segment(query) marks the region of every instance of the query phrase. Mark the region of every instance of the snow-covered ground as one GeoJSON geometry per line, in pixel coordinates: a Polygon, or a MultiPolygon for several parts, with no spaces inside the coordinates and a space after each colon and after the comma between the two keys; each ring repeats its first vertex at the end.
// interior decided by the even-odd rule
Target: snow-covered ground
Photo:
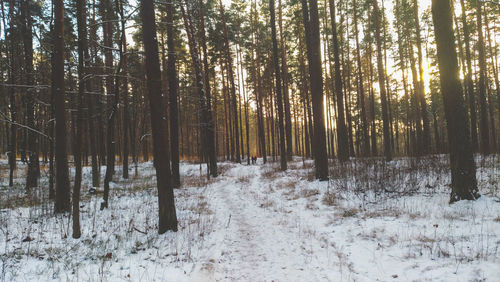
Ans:
{"type": "Polygon", "coordinates": [[[353,161],[344,168],[332,162],[332,180],[325,182],[313,181],[312,161],[293,160],[287,172],[280,172],[275,164],[243,165],[220,163],[221,176],[207,181],[205,168],[195,164],[181,163],[183,187],[175,190],[179,232],[157,235],[157,207],[154,171],[151,162],[139,164],[137,176],[132,166],[130,180],[119,179],[111,186],[110,209],[99,211],[101,194],[87,194],[90,178],[89,168],[84,169],[84,189],[81,207],[82,239],[71,239],[71,220],[66,216],[51,216],[51,204],[47,202],[45,191],[34,191],[31,196],[23,193],[23,171],[19,170],[15,188],[8,188],[4,172],[0,181],[0,235],[0,280],[11,281],[70,280],[83,281],[500,281],[500,181],[498,158],[492,158],[480,167],[478,178],[483,196],[478,201],[463,201],[449,206],[449,176],[439,163],[441,159],[431,162],[412,163],[402,158],[375,170],[375,163],[353,161]]]}

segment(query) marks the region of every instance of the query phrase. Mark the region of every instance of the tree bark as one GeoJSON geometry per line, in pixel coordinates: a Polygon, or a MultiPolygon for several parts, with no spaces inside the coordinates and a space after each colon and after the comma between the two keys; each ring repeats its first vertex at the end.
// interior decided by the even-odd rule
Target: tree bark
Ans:
{"type": "Polygon", "coordinates": [[[38,180],[40,173],[38,147],[38,139],[37,134],[32,130],[36,130],[34,115],[35,86],[33,62],[33,47],[32,24],[33,20],[31,16],[32,2],[28,0],[22,2],[21,8],[22,10],[21,14],[23,18],[23,40],[25,59],[25,81],[27,86],[26,109],[26,119],[27,125],[31,130],[27,130],[27,147],[29,158],[26,185],[26,190],[28,191],[32,188],[38,186],[38,180]]]}
{"type": "Polygon", "coordinates": [[[478,43],[477,41],[478,49],[479,73],[479,82],[478,89],[479,93],[480,115],[480,147],[482,155],[486,155],[490,154],[489,126],[488,125],[488,113],[486,97],[486,68],[485,47],[482,26],[482,6],[480,1],[476,1],[477,7],[477,22],[476,22],[478,34],[478,43]]]}
{"type": "Polygon", "coordinates": [[[419,81],[418,86],[419,100],[422,122],[423,126],[422,145],[422,153],[426,154],[430,153],[431,149],[431,142],[429,120],[427,109],[427,105],[425,97],[424,75],[423,62],[422,47],[420,31],[420,25],[418,13],[418,0],[413,0],[413,9],[415,22],[416,34],[416,39],[419,73],[419,81]]]}
{"type": "Polygon", "coordinates": [[[313,146],[314,148],[313,153],[315,157],[316,178],[322,181],[328,180],[328,162],[326,148],[326,139],[324,119],[323,86],[323,81],[321,65],[321,58],[318,9],[317,0],[309,0],[310,12],[308,7],[307,0],[302,0],[302,11],[303,15],[307,50],[309,63],[310,86],[311,90],[313,109],[314,123],[313,146]]]}
{"type": "Polygon", "coordinates": [[[235,83],[234,81],[233,64],[232,57],[230,49],[229,38],[225,16],[224,7],[221,0],[219,0],[220,8],[220,12],[222,20],[223,29],[226,60],[228,75],[230,86],[232,107],[233,113],[233,121],[235,144],[235,160],[237,163],[241,163],[240,150],[239,134],[237,104],[235,83]]]}
{"type": "Polygon", "coordinates": [[[90,89],[89,84],[90,81],[84,76],[86,75],[89,57],[87,38],[86,11],[86,1],[82,0],[77,0],[77,18],[78,40],[78,90],[76,120],[76,133],[74,137],[74,145],[75,179],[72,196],[73,212],[73,238],[80,238],[81,234],[80,225],[80,194],[82,179],[82,163],[81,159],[83,122],[83,99],[85,92],[90,89]]]}
{"type": "Polygon", "coordinates": [[[357,7],[356,0],[353,0],[353,7],[354,27],[356,46],[356,56],[358,71],[358,79],[357,83],[358,87],[359,102],[360,106],[362,139],[362,156],[366,157],[370,155],[370,144],[368,130],[368,124],[367,119],[365,97],[364,86],[362,66],[361,59],[359,43],[358,35],[359,33],[358,29],[358,25],[357,18],[358,20],[357,11],[357,7]]]}
{"type": "Polygon", "coordinates": [[[67,139],[65,104],[64,58],[64,4],[63,0],[53,0],[55,17],[54,20],[54,42],[52,64],[52,88],[55,106],[55,140],[56,144],[55,149],[56,171],[55,213],[70,212],[70,192],[69,172],[67,156],[67,139]]]}
{"type": "Polygon", "coordinates": [[[105,0],[100,2],[103,22],[103,39],[105,62],[106,85],[105,85],[107,101],[106,122],[107,127],[106,128],[106,171],[104,181],[104,187],[103,202],[101,205],[101,209],[108,207],[110,185],[109,184],[112,180],[115,171],[115,145],[114,122],[117,109],[118,95],[119,97],[118,88],[115,90],[115,83],[117,83],[114,78],[113,71],[113,56],[112,52],[113,46],[113,11],[111,3],[111,0],[105,0]]]}
{"type": "Polygon", "coordinates": [[[465,78],[467,87],[466,86],[469,103],[470,122],[471,130],[471,137],[473,150],[477,151],[479,147],[478,140],[477,123],[476,104],[474,90],[474,83],[472,77],[471,49],[470,46],[470,33],[466,18],[466,9],[465,5],[464,0],[460,0],[461,7],[462,11],[461,18],[463,27],[465,47],[465,51],[467,67],[467,73],[465,78]]]}
{"type": "Polygon", "coordinates": [[[172,178],[173,188],[180,187],[179,158],[179,144],[178,131],[179,124],[178,117],[179,113],[177,100],[178,96],[178,84],[176,66],[177,53],[176,53],[174,37],[175,36],[174,21],[175,7],[172,1],[166,4],[167,36],[167,48],[168,52],[167,63],[167,70],[169,98],[170,120],[170,151],[172,178]]]}
{"type": "Polygon", "coordinates": [[[451,184],[452,188],[450,199],[450,203],[462,200],[472,200],[476,199],[480,196],[478,192],[476,176],[476,170],[472,152],[472,148],[469,137],[467,120],[461,87],[458,78],[458,66],[454,35],[452,25],[451,5],[450,0],[432,0],[432,15],[437,48],[437,54],[440,76],[441,88],[448,131],[448,139],[450,150],[451,184]]]}
{"type": "Polygon", "coordinates": [[[158,43],[156,37],[156,28],[154,7],[153,0],[143,0],[141,3],[141,16],[143,25],[142,32],[144,43],[146,62],[147,89],[150,107],[154,157],[154,165],[156,172],[158,193],[159,215],[159,234],[163,234],[167,231],[177,231],[177,221],[173,190],[171,182],[170,160],[168,148],[164,146],[168,141],[167,134],[166,117],[161,90],[161,72],[158,58],[158,43]]]}
{"type": "Polygon", "coordinates": [[[289,94],[288,71],[287,57],[286,52],[286,43],[283,31],[282,0],[278,0],[278,6],[279,4],[278,13],[279,30],[280,38],[281,64],[282,77],[283,85],[283,100],[284,104],[285,124],[286,143],[287,159],[291,161],[293,153],[292,136],[292,126],[289,94]]]}
{"type": "Polygon", "coordinates": [[[380,31],[379,15],[378,0],[373,0],[374,19],[375,31],[376,29],[375,35],[377,47],[377,65],[379,85],[381,98],[382,111],[383,127],[384,149],[384,153],[386,161],[392,161],[392,156],[390,140],[389,122],[387,100],[386,94],[385,79],[383,64],[380,33],[376,31],[380,31]]]}
{"type": "Polygon", "coordinates": [[[344,97],[340,64],[339,47],[337,31],[335,9],[335,5],[334,0],[329,0],[331,23],[332,27],[333,47],[335,71],[335,89],[337,100],[337,138],[338,145],[337,154],[339,161],[343,162],[349,159],[349,143],[347,129],[345,121],[344,108],[344,97]]]}
{"type": "MultiPolygon", "coordinates": [[[[217,159],[215,139],[215,127],[211,103],[211,93],[210,76],[208,60],[208,55],[206,43],[205,26],[205,17],[204,13],[203,0],[200,0],[201,24],[200,36],[201,40],[203,55],[204,77],[204,82],[206,101],[206,112],[205,114],[209,119],[204,121],[207,123],[206,128],[206,142],[205,147],[206,147],[209,166],[209,172],[212,177],[217,177],[217,159]]],[[[175,42],[172,42],[172,49],[175,42]]]]}
{"type": "Polygon", "coordinates": [[[275,13],[274,0],[269,1],[270,16],[271,34],[273,47],[273,55],[275,79],[275,88],[277,101],[278,117],[279,136],[280,158],[280,167],[283,171],[287,169],[287,154],[285,146],[285,139],[283,111],[282,87],[281,74],[279,62],[279,54],[277,41],[276,34],[275,13]]]}

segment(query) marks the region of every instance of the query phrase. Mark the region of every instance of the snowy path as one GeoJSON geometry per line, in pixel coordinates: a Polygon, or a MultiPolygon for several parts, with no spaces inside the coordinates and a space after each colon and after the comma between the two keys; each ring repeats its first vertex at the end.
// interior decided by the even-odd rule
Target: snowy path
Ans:
{"type": "Polygon", "coordinates": [[[260,192],[262,188],[261,171],[257,165],[248,167],[239,167],[227,172],[228,179],[217,184],[213,192],[212,201],[218,203],[216,210],[216,217],[223,222],[225,229],[214,248],[220,256],[216,259],[211,258],[212,264],[209,268],[213,279],[225,281],[310,281],[325,280],[325,276],[316,269],[308,269],[307,260],[307,252],[301,244],[299,226],[290,228],[290,223],[287,219],[288,215],[278,213],[262,204],[263,200],[260,192]],[[247,179],[249,183],[242,183],[247,179]],[[238,179],[245,179],[243,182],[238,179]]]}

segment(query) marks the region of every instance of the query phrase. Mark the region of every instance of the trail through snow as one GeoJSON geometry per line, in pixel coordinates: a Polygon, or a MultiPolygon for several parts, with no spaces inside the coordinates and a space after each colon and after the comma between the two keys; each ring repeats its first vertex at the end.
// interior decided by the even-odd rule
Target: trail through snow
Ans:
{"type": "Polygon", "coordinates": [[[297,237],[298,228],[294,230],[289,229],[282,217],[269,209],[259,206],[259,191],[262,187],[260,167],[253,166],[249,167],[237,167],[232,169],[227,174],[233,176],[214,187],[213,201],[220,204],[216,209],[217,217],[228,221],[222,238],[214,247],[221,252],[218,262],[213,265],[213,277],[218,280],[249,281],[269,281],[286,277],[290,277],[290,281],[304,281],[319,280],[321,273],[317,273],[304,264],[303,252],[297,237]],[[248,183],[238,183],[238,179],[245,179],[250,178],[248,183]]]}

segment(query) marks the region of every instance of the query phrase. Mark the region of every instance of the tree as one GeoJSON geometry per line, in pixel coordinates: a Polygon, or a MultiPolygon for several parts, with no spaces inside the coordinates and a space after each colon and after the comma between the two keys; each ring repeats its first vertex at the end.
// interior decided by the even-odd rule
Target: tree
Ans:
{"type": "Polygon", "coordinates": [[[310,9],[306,0],[301,0],[302,6],[302,10],[309,66],[310,87],[312,99],[314,128],[313,137],[313,151],[315,163],[315,172],[316,178],[322,181],[328,180],[328,162],[326,150],[326,138],[324,118],[323,87],[323,80],[321,64],[321,58],[318,9],[317,0],[309,0],[310,9]]]}
{"type": "Polygon", "coordinates": [[[488,117],[486,97],[486,68],[485,47],[484,38],[482,28],[483,23],[482,18],[482,6],[480,1],[476,1],[477,7],[477,19],[478,43],[479,76],[478,88],[479,94],[480,116],[479,126],[480,124],[480,150],[483,155],[487,155],[490,153],[489,134],[488,117]]]}
{"type": "Polygon", "coordinates": [[[363,75],[361,58],[360,49],[358,35],[359,35],[357,18],[358,20],[357,11],[357,7],[356,0],[353,0],[353,13],[354,27],[356,47],[356,58],[358,70],[358,80],[357,82],[361,120],[362,142],[362,153],[361,155],[366,157],[370,155],[370,144],[368,130],[368,124],[366,110],[365,97],[363,75]]]}
{"type": "Polygon", "coordinates": [[[175,8],[172,0],[166,5],[167,37],[168,60],[167,65],[168,89],[170,112],[170,154],[172,169],[172,183],[174,187],[180,187],[179,159],[179,149],[178,126],[178,110],[177,97],[178,87],[176,67],[176,53],[174,37],[174,18],[175,8]]]}
{"type": "Polygon", "coordinates": [[[379,88],[381,97],[383,128],[384,152],[385,157],[386,161],[392,160],[391,144],[390,139],[388,108],[387,102],[385,82],[385,75],[383,66],[382,53],[380,33],[376,31],[380,31],[379,15],[378,0],[372,0],[374,15],[375,35],[377,47],[377,68],[378,72],[379,88]]]}
{"type": "Polygon", "coordinates": [[[450,199],[450,203],[462,200],[473,200],[480,197],[477,186],[476,171],[468,129],[468,125],[467,120],[460,82],[458,78],[458,62],[457,58],[454,34],[452,26],[452,8],[450,0],[432,0],[432,14],[437,50],[437,57],[445,115],[447,123],[451,173],[451,185],[452,189],[450,199]]]}
{"type": "Polygon", "coordinates": [[[330,6],[330,13],[332,29],[333,45],[334,60],[335,70],[335,89],[337,100],[337,124],[338,154],[338,158],[341,162],[348,160],[349,156],[349,144],[347,128],[346,126],[344,112],[344,97],[340,65],[339,46],[338,42],[336,21],[335,10],[335,4],[333,0],[329,0],[330,6]]]}
{"type": "Polygon", "coordinates": [[[420,24],[418,12],[418,0],[413,0],[413,11],[415,23],[416,33],[416,40],[418,60],[419,74],[419,80],[418,87],[417,91],[419,100],[422,122],[423,126],[422,147],[422,153],[427,154],[430,152],[431,146],[430,130],[429,121],[427,110],[427,105],[425,97],[424,77],[423,61],[422,48],[420,28],[420,24]]]}
{"type": "MultiPolygon", "coordinates": [[[[285,145],[285,135],[283,121],[284,123],[283,112],[282,86],[281,75],[279,61],[279,56],[277,40],[276,36],[276,32],[275,13],[274,0],[269,1],[270,16],[271,34],[273,45],[273,58],[275,70],[275,88],[277,101],[278,115],[279,138],[280,154],[280,167],[283,171],[287,169],[287,155],[285,145]]],[[[291,143],[291,140],[287,141],[291,143]]]]}
{"type": "Polygon", "coordinates": [[[122,59],[123,77],[122,89],[123,91],[123,111],[122,115],[123,123],[122,133],[123,137],[123,151],[122,175],[124,179],[128,179],[129,175],[129,124],[129,103],[128,98],[129,94],[128,75],[128,62],[127,45],[126,36],[122,35],[125,34],[125,21],[123,5],[123,0],[116,0],[116,7],[120,15],[120,24],[122,36],[122,47],[122,59]]]}
{"type": "Polygon", "coordinates": [[[462,12],[461,15],[462,25],[464,35],[465,49],[466,60],[467,70],[465,80],[466,87],[469,103],[469,107],[471,130],[471,134],[473,150],[477,151],[479,147],[478,144],[477,120],[476,113],[476,105],[474,91],[474,83],[472,77],[472,70],[470,40],[470,33],[466,18],[466,8],[464,2],[464,0],[460,0],[462,12]]]}
{"type": "Polygon", "coordinates": [[[286,52],[286,43],[283,30],[283,21],[282,17],[283,11],[282,0],[279,0],[279,9],[278,13],[279,15],[278,19],[279,23],[280,44],[281,58],[281,66],[283,85],[283,96],[285,120],[286,147],[287,154],[287,158],[292,161],[293,148],[292,143],[292,127],[290,106],[289,95],[288,68],[286,52]]]}
{"type": "MultiPolygon", "coordinates": [[[[211,98],[211,91],[209,69],[207,46],[206,42],[205,27],[205,18],[203,0],[200,0],[200,14],[201,18],[200,23],[201,28],[200,33],[201,42],[203,54],[204,82],[205,97],[206,103],[204,110],[205,111],[204,115],[209,119],[203,121],[206,125],[206,141],[205,146],[206,154],[208,158],[209,172],[212,177],[217,177],[217,164],[216,147],[214,137],[215,139],[214,121],[212,113],[211,98]]],[[[173,44],[173,38],[172,40],[172,46],[173,44]]]]}
{"type": "MultiPolygon", "coordinates": [[[[96,129],[95,119],[94,115],[98,115],[96,112],[95,101],[93,95],[87,95],[87,101],[86,99],[87,109],[88,130],[89,138],[88,137],[89,144],[91,157],[92,169],[92,187],[99,187],[100,183],[100,168],[98,158],[97,132],[96,129]]],[[[89,57],[90,62],[87,62],[89,70],[95,74],[95,68],[92,67],[93,60],[96,60],[97,54],[96,44],[97,42],[97,30],[94,17],[95,17],[95,13],[92,13],[92,17],[89,17],[90,26],[89,30],[90,40],[92,48],[91,57],[89,57]]],[[[96,79],[91,79],[90,84],[91,90],[94,90],[96,82],[96,79]]],[[[99,123],[97,127],[100,128],[99,123]]]]}
{"type": "Polygon", "coordinates": [[[22,1],[21,9],[22,9],[21,13],[23,20],[23,24],[22,28],[23,32],[23,40],[25,59],[24,58],[25,66],[25,81],[28,88],[27,90],[26,105],[26,119],[29,130],[27,132],[27,148],[29,156],[28,169],[26,183],[26,190],[29,191],[29,189],[38,186],[38,179],[40,175],[38,148],[38,140],[36,131],[34,115],[35,115],[34,108],[35,96],[33,58],[33,38],[32,31],[33,19],[31,15],[32,1],[26,0],[28,1],[22,1]]]}
{"type": "Polygon", "coordinates": [[[89,56],[88,49],[86,15],[86,0],[77,0],[77,15],[78,37],[78,94],[77,101],[76,124],[76,133],[74,137],[74,146],[75,176],[72,198],[73,208],[73,238],[80,238],[81,234],[80,225],[80,194],[82,178],[82,162],[81,157],[82,145],[83,117],[83,99],[85,92],[89,90],[90,81],[84,77],[88,68],[89,56]]]}
{"type": "MultiPolygon", "coordinates": [[[[11,188],[14,184],[14,173],[16,169],[17,147],[17,129],[18,127],[16,123],[17,117],[16,89],[17,88],[11,86],[10,93],[10,108],[11,116],[9,152],[8,158],[9,168],[9,185],[11,188]]],[[[16,28],[15,24],[16,20],[15,9],[15,1],[11,0],[9,3],[9,24],[10,58],[9,62],[10,66],[9,73],[9,80],[11,85],[16,85],[17,81],[17,58],[16,54],[17,50],[14,45],[15,39],[15,32],[16,28]]]]}
{"type": "Polygon", "coordinates": [[[220,11],[223,27],[224,40],[225,44],[226,67],[228,72],[228,76],[230,85],[231,96],[233,111],[233,116],[234,120],[233,124],[234,128],[235,148],[236,149],[235,156],[236,157],[235,161],[239,163],[241,162],[239,137],[238,118],[237,106],[236,91],[234,79],[233,64],[229,41],[229,35],[225,16],[224,7],[222,0],[219,0],[220,11]]]}
{"type": "MultiPolygon", "coordinates": [[[[101,209],[107,208],[109,199],[109,184],[112,180],[115,171],[115,146],[116,144],[114,130],[115,123],[114,121],[118,111],[119,89],[119,79],[113,72],[113,56],[112,52],[113,48],[113,24],[114,14],[111,0],[105,0],[100,3],[103,25],[103,38],[105,62],[106,84],[107,109],[106,130],[106,147],[107,151],[106,164],[106,170],[104,182],[104,188],[103,201],[101,205],[101,209]]],[[[122,33],[119,46],[120,52],[120,60],[117,68],[116,75],[120,72],[123,57],[122,50],[124,34],[122,33]]]]}
{"type": "Polygon", "coordinates": [[[142,0],[141,5],[142,33],[144,44],[146,65],[147,89],[151,115],[151,123],[153,142],[154,160],[154,164],[156,172],[158,193],[159,215],[159,234],[163,234],[167,231],[177,231],[177,220],[175,207],[173,190],[171,182],[170,159],[168,149],[165,145],[167,142],[167,130],[165,108],[163,104],[161,75],[158,52],[158,44],[156,34],[155,14],[153,0],[142,0]]]}
{"type": "Polygon", "coordinates": [[[55,149],[56,171],[55,212],[58,213],[70,211],[70,192],[69,171],[67,157],[67,139],[66,121],[65,110],[65,91],[64,68],[64,4],[63,0],[53,0],[54,10],[54,36],[53,40],[54,44],[52,56],[52,92],[55,109],[55,140],[56,144],[55,149]]]}

